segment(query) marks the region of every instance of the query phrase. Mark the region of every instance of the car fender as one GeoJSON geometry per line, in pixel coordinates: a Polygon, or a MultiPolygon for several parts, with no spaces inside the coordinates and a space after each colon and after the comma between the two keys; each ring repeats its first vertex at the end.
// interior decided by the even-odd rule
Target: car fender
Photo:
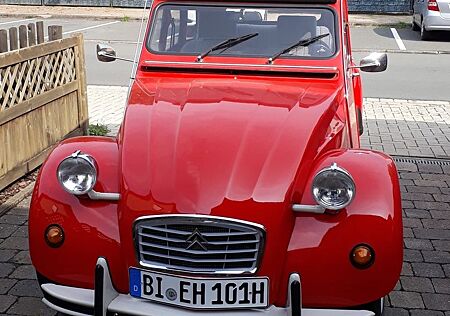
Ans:
{"type": "MultiPolygon", "coordinates": [[[[402,266],[403,246],[401,198],[397,171],[393,160],[385,154],[367,150],[336,150],[328,153],[317,160],[308,180],[301,200],[293,202],[305,205],[315,205],[311,190],[313,178],[322,169],[335,163],[350,173],[356,185],[356,194],[351,204],[337,214],[329,214],[313,215],[305,213],[299,213],[296,219],[288,250],[287,260],[284,266],[284,280],[288,279],[289,273],[296,272],[300,274],[304,288],[303,299],[310,306],[329,306],[339,307],[360,305],[374,301],[385,296],[394,288],[399,277],[402,266]],[[372,265],[365,269],[356,268],[350,261],[350,255],[353,248],[360,244],[366,244],[374,249],[375,259],[372,265]]],[[[281,297],[280,302],[286,298],[281,297]]]]}
{"type": "Polygon", "coordinates": [[[127,273],[123,273],[123,269],[120,248],[120,237],[118,228],[117,203],[109,201],[95,201],[83,196],[78,197],[65,191],[59,183],[57,177],[57,169],[60,162],[66,157],[79,150],[84,153],[91,155],[96,160],[98,171],[98,178],[94,189],[99,192],[119,192],[119,154],[117,142],[114,138],[98,137],[79,137],[64,141],[54,149],[42,166],[35,186],[32,198],[29,217],[29,231],[30,253],[33,264],[40,275],[56,283],[85,288],[93,288],[94,270],[97,260],[100,255],[108,259],[112,273],[115,278],[127,277],[127,273]],[[64,230],[64,243],[58,248],[53,248],[48,245],[43,237],[48,226],[53,224],[58,225],[64,230]]]}

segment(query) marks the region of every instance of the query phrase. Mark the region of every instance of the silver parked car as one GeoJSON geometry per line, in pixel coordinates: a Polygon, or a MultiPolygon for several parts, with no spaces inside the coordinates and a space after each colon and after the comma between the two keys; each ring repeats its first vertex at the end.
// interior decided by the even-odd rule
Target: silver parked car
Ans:
{"type": "Polygon", "coordinates": [[[421,34],[421,39],[426,40],[430,39],[433,31],[442,31],[446,30],[450,31],[450,0],[414,0],[413,13],[413,20],[412,24],[413,30],[420,30],[421,34]]]}

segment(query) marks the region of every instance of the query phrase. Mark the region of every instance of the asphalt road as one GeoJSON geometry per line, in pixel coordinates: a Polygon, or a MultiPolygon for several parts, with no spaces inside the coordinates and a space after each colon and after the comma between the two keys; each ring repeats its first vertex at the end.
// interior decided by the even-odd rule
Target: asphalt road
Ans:
{"type": "MultiPolygon", "coordinates": [[[[406,28],[392,29],[388,27],[353,27],[352,32],[352,37],[354,56],[357,61],[372,51],[387,51],[389,55],[389,67],[387,72],[376,74],[363,74],[364,94],[367,97],[394,98],[428,100],[450,100],[450,80],[448,73],[450,66],[450,33],[439,34],[435,40],[427,42],[421,41],[418,33],[406,28]],[[396,40],[394,34],[398,35],[396,40]]],[[[48,17],[44,19],[46,25],[63,25],[63,30],[67,36],[75,32],[81,32],[85,35],[88,84],[97,85],[128,85],[132,67],[132,63],[122,62],[116,62],[109,64],[100,63],[96,60],[95,51],[96,42],[108,43],[116,49],[118,56],[126,58],[133,58],[136,49],[137,38],[140,22],[136,21],[101,20],[55,19],[48,17]]],[[[6,28],[30,22],[34,20],[18,21],[12,18],[0,20],[0,28],[6,28]]]]}

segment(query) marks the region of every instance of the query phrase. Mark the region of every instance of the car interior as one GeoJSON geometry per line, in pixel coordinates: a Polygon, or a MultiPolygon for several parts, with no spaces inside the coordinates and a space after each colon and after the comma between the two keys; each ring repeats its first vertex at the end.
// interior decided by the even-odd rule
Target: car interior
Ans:
{"type": "Polygon", "coordinates": [[[335,53],[334,34],[334,21],[333,14],[327,10],[320,13],[313,12],[309,13],[295,11],[291,14],[288,10],[267,13],[267,10],[212,8],[211,7],[194,9],[175,8],[160,10],[156,25],[153,29],[149,44],[150,49],[158,53],[196,55],[207,51],[219,43],[229,39],[256,33],[255,37],[231,47],[217,51],[215,54],[234,56],[265,57],[270,56],[300,41],[324,34],[331,34],[306,47],[297,47],[283,56],[306,57],[330,57],[335,53]]]}

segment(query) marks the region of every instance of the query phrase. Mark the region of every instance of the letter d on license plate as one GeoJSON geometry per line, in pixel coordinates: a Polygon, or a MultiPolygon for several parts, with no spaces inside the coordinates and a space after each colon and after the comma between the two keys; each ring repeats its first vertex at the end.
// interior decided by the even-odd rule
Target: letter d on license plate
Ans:
{"type": "Polygon", "coordinates": [[[147,299],[154,301],[188,308],[207,309],[246,308],[266,308],[268,305],[268,299],[269,283],[267,278],[238,278],[216,279],[189,278],[159,273],[151,272],[134,268],[130,268],[129,272],[130,276],[130,296],[147,299]]]}

